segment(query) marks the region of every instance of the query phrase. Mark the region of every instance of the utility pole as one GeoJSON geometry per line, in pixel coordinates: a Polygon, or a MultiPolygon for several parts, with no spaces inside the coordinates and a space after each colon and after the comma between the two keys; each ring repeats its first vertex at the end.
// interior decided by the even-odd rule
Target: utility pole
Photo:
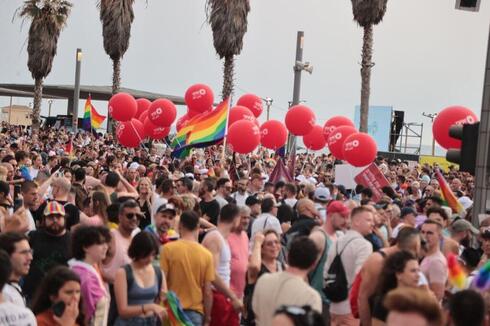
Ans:
{"type": "MultiPolygon", "coordinates": [[[[294,68],[294,80],[292,106],[299,104],[300,97],[301,79],[301,74],[303,70],[308,71],[311,75],[313,68],[309,62],[302,63],[303,58],[304,32],[299,30],[297,33],[296,56],[294,68]]],[[[296,140],[294,135],[290,134],[288,135],[287,150],[288,154],[296,144],[296,140]]]]}
{"type": "MultiPolygon", "coordinates": [[[[428,118],[431,119],[431,123],[433,123],[434,120],[437,115],[437,113],[427,113],[423,112],[422,114],[423,116],[428,118]]],[[[433,136],[432,143],[432,156],[435,156],[435,139],[433,136]]]]}
{"type": "Polygon", "coordinates": [[[486,214],[490,208],[490,151],[489,147],[490,141],[490,30],[487,46],[487,53],[484,77],[484,82],[482,106],[478,139],[475,176],[475,187],[473,209],[473,219],[472,221],[474,225],[479,225],[478,214],[486,214]]]}
{"type": "Polygon", "coordinates": [[[80,75],[82,56],[82,51],[79,47],[76,52],[76,61],[75,82],[74,92],[73,103],[72,122],[73,132],[76,133],[78,125],[78,104],[80,96],[80,75]]]}
{"type": "Polygon", "coordinates": [[[264,100],[267,107],[267,120],[265,121],[269,121],[270,112],[270,108],[273,102],[273,99],[269,97],[266,98],[262,100],[264,100]]]}
{"type": "Polygon", "coordinates": [[[51,117],[51,108],[53,101],[51,98],[49,101],[48,99],[48,106],[49,104],[48,111],[48,117],[51,117]]]}

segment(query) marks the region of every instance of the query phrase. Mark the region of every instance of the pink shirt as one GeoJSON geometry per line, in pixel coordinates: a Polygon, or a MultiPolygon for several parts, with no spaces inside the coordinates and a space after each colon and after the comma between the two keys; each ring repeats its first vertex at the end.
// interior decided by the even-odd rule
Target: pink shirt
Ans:
{"type": "Polygon", "coordinates": [[[246,284],[246,274],[248,262],[248,253],[249,241],[246,233],[244,231],[239,235],[233,232],[229,234],[228,239],[228,243],[230,247],[231,253],[231,273],[230,286],[232,290],[236,294],[238,298],[242,298],[244,293],[244,289],[246,284]]]}
{"type": "Polygon", "coordinates": [[[447,261],[443,254],[439,251],[435,252],[437,253],[425,257],[422,261],[420,267],[421,270],[428,280],[429,284],[433,283],[446,284],[448,278],[448,274],[447,261]]]}
{"type": "Polygon", "coordinates": [[[128,250],[130,243],[132,239],[132,236],[128,239],[122,236],[118,229],[113,229],[115,230],[111,230],[111,235],[113,236],[115,244],[115,251],[114,256],[110,263],[103,266],[103,270],[106,274],[111,275],[115,275],[117,270],[125,265],[130,263],[131,261],[128,255],[128,250]]]}

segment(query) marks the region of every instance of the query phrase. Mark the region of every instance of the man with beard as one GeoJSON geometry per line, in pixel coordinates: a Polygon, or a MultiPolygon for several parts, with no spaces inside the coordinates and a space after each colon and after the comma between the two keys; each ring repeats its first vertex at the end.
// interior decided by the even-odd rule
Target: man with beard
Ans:
{"type": "Polygon", "coordinates": [[[29,233],[29,238],[30,246],[34,252],[30,270],[27,276],[23,287],[24,293],[28,299],[31,298],[40,281],[48,270],[57,265],[65,265],[71,257],[70,250],[70,233],[66,230],[65,223],[65,211],[62,205],[55,201],[50,201],[46,206],[41,223],[43,227],[29,233]]]}
{"type": "Polygon", "coordinates": [[[246,199],[251,194],[247,191],[249,182],[248,177],[244,176],[243,176],[237,181],[236,185],[237,187],[237,191],[232,194],[231,197],[235,200],[237,205],[242,206],[246,205],[246,199]]]}
{"type": "Polygon", "coordinates": [[[459,244],[459,255],[461,255],[465,248],[470,247],[470,243],[472,235],[476,236],[480,234],[479,230],[474,227],[471,223],[466,220],[462,219],[458,219],[452,223],[451,228],[450,226],[451,232],[451,239],[455,241],[459,244]]]}
{"type": "Polygon", "coordinates": [[[202,214],[201,216],[216,226],[218,222],[218,218],[220,210],[220,205],[213,195],[213,191],[215,187],[215,184],[213,180],[208,178],[201,182],[199,192],[199,196],[201,200],[199,204],[202,214]]]}
{"type": "Polygon", "coordinates": [[[156,223],[148,225],[145,229],[145,231],[150,233],[155,236],[155,237],[161,245],[164,245],[170,241],[176,240],[178,239],[178,235],[175,230],[175,223],[176,211],[174,205],[168,203],[161,205],[157,210],[154,219],[156,223]]]}
{"type": "Polygon", "coordinates": [[[4,300],[15,304],[22,307],[26,306],[25,300],[20,284],[19,286],[20,279],[28,274],[33,256],[33,252],[29,244],[27,236],[25,234],[16,232],[8,232],[0,235],[0,249],[6,251],[10,258],[10,261],[12,265],[12,271],[8,283],[3,287],[2,294],[4,300]]]}

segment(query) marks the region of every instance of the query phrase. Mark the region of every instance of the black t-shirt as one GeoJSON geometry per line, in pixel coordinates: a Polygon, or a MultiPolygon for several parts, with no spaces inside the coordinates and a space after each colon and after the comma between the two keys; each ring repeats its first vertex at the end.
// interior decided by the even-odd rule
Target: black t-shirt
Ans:
{"type": "Polygon", "coordinates": [[[33,250],[33,259],[31,263],[29,273],[24,280],[23,291],[26,297],[31,298],[47,271],[53,267],[59,265],[66,265],[68,260],[72,257],[70,250],[70,233],[67,231],[63,236],[55,236],[48,234],[43,228],[29,233],[29,241],[30,245],[33,250]]]}
{"type": "Polygon", "coordinates": [[[144,230],[147,226],[151,224],[151,216],[150,207],[148,203],[148,201],[144,201],[142,205],[139,200],[138,198],[138,201],[137,201],[144,216],[144,218],[140,220],[139,227],[142,230],[144,230]]]}
{"type": "Polygon", "coordinates": [[[199,204],[201,212],[204,216],[205,213],[210,219],[210,222],[215,225],[217,225],[219,213],[220,211],[220,206],[216,199],[211,200],[213,201],[205,202],[203,199],[199,204]]]}

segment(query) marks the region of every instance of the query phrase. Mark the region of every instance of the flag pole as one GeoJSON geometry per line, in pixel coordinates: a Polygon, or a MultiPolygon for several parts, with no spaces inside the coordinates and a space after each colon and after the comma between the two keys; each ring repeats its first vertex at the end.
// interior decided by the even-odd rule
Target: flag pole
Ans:
{"type": "Polygon", "coordinates": [[[228,102],[226,103],[227,107],[227,115],[225,127],[225,131],[223,141],[222,160],[223,161],[225,160],[226,144],[228,129],[228,125],[230,109],[230,105],[229,101],[230,101],[229,97],[224,101],[228,102]]]}
{"type": "Polygon", "coordinates": [[[92,118],[92,106],[91,97],[91,93],[89,93],[90,105],[90,132],[91,136],[93,133],[92,118]]]}

